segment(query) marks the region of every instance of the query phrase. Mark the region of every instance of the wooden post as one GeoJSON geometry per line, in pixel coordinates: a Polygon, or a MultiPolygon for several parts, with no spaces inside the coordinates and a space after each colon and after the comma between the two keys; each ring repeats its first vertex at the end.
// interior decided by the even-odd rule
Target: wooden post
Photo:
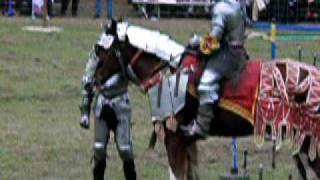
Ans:
{"type": "Polygon", "coordinates": [[[44,19],[43,23],[44,21],[43,26],[45,26],[46,28],[48,21],[48,17],[49,19],[48,14],[48,0],[44,0],[43,11],[43,21],[44,19]]]}
{"type": "Polygon", "coordinates": [[[260,163],[259,168],[259,180],[263,180],[263,171],[264,167],[263,169],[263,165],[264,164],[260,163]]]}

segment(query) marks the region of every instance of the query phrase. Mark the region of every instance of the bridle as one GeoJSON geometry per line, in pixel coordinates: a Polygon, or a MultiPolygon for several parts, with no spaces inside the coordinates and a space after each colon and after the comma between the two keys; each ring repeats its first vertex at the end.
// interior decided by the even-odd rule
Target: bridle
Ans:
{"type": "Polygon", "coordinates": [[[117,60],[120,66],[122,75],[127,79],[132,81],[137,84],[140,84],[140,80],[139,79],[133,70],[132,67],[138,60],[143,51],[139,49],[129,61],[125,61],[124,57],[125,57],[122,52],[121,46],[117,40],[119,39],[115,38],[117,45],[115,46],[111,46],[110,48],[111,52],[115,54],[117,60]]]}

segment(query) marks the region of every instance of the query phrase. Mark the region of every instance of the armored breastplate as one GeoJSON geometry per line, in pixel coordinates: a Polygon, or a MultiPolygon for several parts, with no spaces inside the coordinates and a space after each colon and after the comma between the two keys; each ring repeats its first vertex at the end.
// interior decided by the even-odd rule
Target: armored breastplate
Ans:
{"type": "Polygon", "coordinates": [[[101,87],[102,91],[102,93],[107,97],[113,97],[123,93],[127,91],[128,85],[128,81],[126,77],[121,73],[117,73],[109,78],[106,82],[105,81],[101,87]]]}
{"type": "Polygon", "coordinates": [[[242,14],[241,8],[238,4],[229,7],[234,9],[233,10],[227,17],[227,21],[225,38],[224,40],[227,44],[232,45],[236,45],[243,44],[245,39],[245,19],[242,14]]]}

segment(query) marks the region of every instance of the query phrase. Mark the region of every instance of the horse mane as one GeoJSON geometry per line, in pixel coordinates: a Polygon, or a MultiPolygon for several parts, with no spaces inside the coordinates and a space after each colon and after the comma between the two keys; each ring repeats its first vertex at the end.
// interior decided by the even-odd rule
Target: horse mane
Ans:
{"type": "Polygon", "coordinates": [[[185,52],[185,47],[173,39],[167,34],[160,33],[159,31],[151,30],[143,27],[132,25],[128,25],[127,30],[126,28],[126,33],[128,41],[132,46],[142,50],[145,52],[156,55],[158,57],[162,60],[166,61],[172,66],[177,66],[180,62],[182,54],[185,52]]]}

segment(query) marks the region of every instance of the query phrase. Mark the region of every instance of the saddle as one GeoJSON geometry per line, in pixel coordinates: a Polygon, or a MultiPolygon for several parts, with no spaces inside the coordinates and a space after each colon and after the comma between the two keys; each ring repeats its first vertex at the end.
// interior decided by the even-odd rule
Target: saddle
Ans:
{"type": "MultiPolygon", "coordinates": [[[[222,92],[219,101],[218,105],[222,108],[237,114],[238,115],[247,120],[252,124],[254,124],[254,119],[255,105],[256,105],[259,81],[259,75],[261,67],[261,60],[252,60],[247,62],[245,67],[238,78],[237,81],[242,83],[234,83],[233,79],[228,80],[222,83],[222,92]]],[[[186,54],[182,66],[187,69],[192,72],[189,76],[188,90],[190,94],[197,98],[198,96],[197,87],[199,83],[204,67],[199,58],[196,54],[186,54]]]]}

